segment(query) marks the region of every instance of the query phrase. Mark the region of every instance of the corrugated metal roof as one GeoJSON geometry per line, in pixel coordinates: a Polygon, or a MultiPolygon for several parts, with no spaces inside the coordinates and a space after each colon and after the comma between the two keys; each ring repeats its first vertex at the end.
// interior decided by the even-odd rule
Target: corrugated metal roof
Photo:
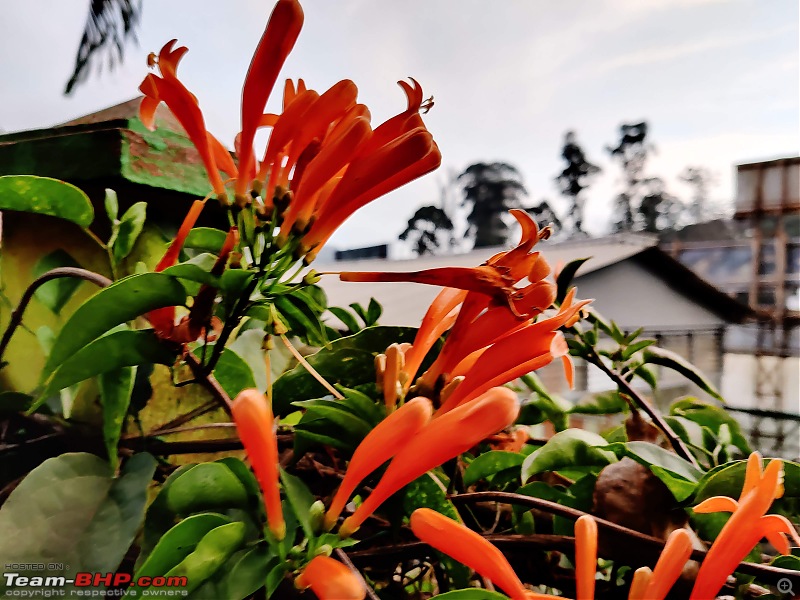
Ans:
{"type": "MultiPolygon", "coordinates": [[[[383,305],[384,312],[380,322],[386,325],[417,326],[431,302],[439,291],[440,287],[410,283],[373,283],[343,282],[333,275],[323,276],[320,284],[327,293],[330,306],[346,306],[354,302],[366,304],[371,296],[383,305]]],[[[618,234],[606,237],[556,243],[540,242],[536,247],[554,268],[580,258],[592,257],[577,271],[579,277],[627,259],[657,245],[657,237],[643,234],[618,234]]],[[[314,263],[316,271],[415,271],[450,266],[477,266],[505,248],[496,247],[476,250],[462,254],[429,256],[408,260],[382,260],[376,259],[314,263]]]]}

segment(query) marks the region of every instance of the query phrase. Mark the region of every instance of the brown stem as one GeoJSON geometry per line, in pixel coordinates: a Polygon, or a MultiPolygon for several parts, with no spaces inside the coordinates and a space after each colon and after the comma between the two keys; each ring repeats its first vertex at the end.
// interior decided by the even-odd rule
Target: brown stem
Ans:
{"type": "Polygon", "coordinates": [[[354,565],[345,551],[338,547],[334,552],[337,558],[355,573],[364,585],[368,596],[372,600],[380,600],[378,596],[368,583],[366,581],[358,569],[354,565]]]}
{"type": "Polygon", "coordinates": [[[215,378],[211,372],[206,372],[202,363],[193,353],[188,351],[184,359],[201,385],[209,391],[217,404],[221,406],[230,416],[231,414],[231,399],[215,378]]]}
{"type": "Polygon", "coordinates": [[[8,326],[0,341],[0,362],[17,328],[21,324],[23,315],[34,294],[41,285],[55,279],[68,277],[86,280],[102,288],[111,285],[112,281],[101,275],[85,269],[72,267],[59,267],[46,272],[34,280],[25,291],[16,309],[12,312],[8,326]]]}
{"type": "Polygon", "coordinates": [[[195,418],[214,410],[218,406],[218,402],[215,398],[205,403],[186,413],[175,418],[168,422],[163,424],[156,428],[157,431],[173,429],[181,426],[195,418]]]}
{"type": "Polygon", "coordinates": [[[689,462],[696,468],[700,468],[694,456],[656,409],[641,395],[618,373],[606,365],[597,354],[592,351],[583,358],[593,364],[601,370],[650,417],[653,422],[664,434],[677,454],[689,462]]]}

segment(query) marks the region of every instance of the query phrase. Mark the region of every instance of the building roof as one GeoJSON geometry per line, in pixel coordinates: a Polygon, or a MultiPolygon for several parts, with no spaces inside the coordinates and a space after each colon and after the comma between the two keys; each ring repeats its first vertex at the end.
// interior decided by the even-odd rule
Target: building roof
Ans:
{"type": "MultiPolygon", "coordinates": [[[[677,290],[729,322],[740,322],[751,316],[750,309],[698,277],[690,270],[658,248],[656,235],[626,233],[603,237],[553,243],[542,242],[537,246],[554,269],[580,258],[589,258],[576,273],[576,284],[582,277],[628,260],[633,260],[677,290]]],[[[389,282],[377,284],[339,281],[336,276],[323,276],[321,285],[328,295],[328,303],[332,306],[346,306],[353,302],[366,303],[372,296],[383,305],[384,313],[381,323],[393,325],[418,326],[423,315],[440,288],[421,284],[389,282]]],[[[354,271],[413,271],[450,266],[477,266],[504,248],[495,247],[481,249],[462,254],[429,256],[408,260],[389,260],[373,259],[314,263],[314,269],[323,272],[354,271]]]]}

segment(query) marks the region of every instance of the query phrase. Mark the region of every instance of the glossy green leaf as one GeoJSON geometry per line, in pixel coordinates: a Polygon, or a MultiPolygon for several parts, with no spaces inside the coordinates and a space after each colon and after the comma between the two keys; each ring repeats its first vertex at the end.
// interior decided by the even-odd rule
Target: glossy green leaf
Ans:
{"type": "Polygon", "coordinates": [[[675,454],[653,443],[641,441],[630,441],[632,442],[612,444],[607,447],[616,453],[618,457],[626,456],[649,468],[669,489],[678,502],[685,500],[694,492],[703,473],[688,462],[675,454]]]}
{"type": "Polygon", "coordinates": [[[220,514],[212,513],[202,513],[187,517],[174,526],[161,537],[156,545],[137,568],[135,574],[137,578],[145,576],[151,577],[164,575],[191,553],[204,535],[215,528],[232,522],[229,518],[220,514]]]}
{"type": "Polygon", "coordinates": [[[316,499],[311,493],[301,479],[288,473],[282,467],[280,470],[280,479],[288,502],[297,520],[308,538],[314,537],[315,533],[311,521],[310,510],[312,505],[316,499]]]}
{"type": "Polygon", "coordinates": [[[627,412],[628,406],[624,399],[615,391],[596,394],[582,399],[568,411],[573,414],[592,414],[596,415],[617,414],[627,412]]]}
{"type": "Polygon", "coordinates": [[[659,365],[673,370],[679,373],[713,397],[723,402],[724,400],[713,384],[708,379],[699,369],[679,355],[673,352],[657,347],[652,346],[643,351],[643,358],[646,363],[659,365]]]}
{"type": "Polygon", "coordinates": [[[175,361],[175,355],[157,337],[151,330],[124,330],[113,332],[93,341],[73,354],[66,360],[61,363],[46,381],[35,403],[29,408],[29,412],[34,412],[50,396],[58,391],[98,375],[128,367],[151,363],[170,365],[175,361]]]}
{"type": "Polygon", "coordinates": [[[142,231],[146,218],[147,202],[139,202],[132,205],[125,213],[120,220],[114,240],[111,246],[113,259],[116,263],[120,262],[130,254],[134,247],[135,243],[142,231]]]}
{"type": "Polygon", "coordinates": [[[714,435],[718,435],[722,425],[728,425],[732,442],[746,457],[752,451],[746,439],[742,434],[740,425],[733,416],[721,407],[690,397],[685,397],[674,402],[670,407],[670,414],[685,418],[709,429],[714,435]]]}
{"type": "Polygon", "coordinates": [[[118,205],[118,198],[116,193],[113,189],[105,188],[104,206],[106,213],[110,222],[113,224],[117,222],[119,206],[118,205]]]}
{"type": "Polygon", "coordinates": [[[245,536],[245,526],[242,522],[234,522],[219,526],[206,533],[198,543],[193,551],[167,573],[164,577],[185,577],[188,583],[184,588],[190,595],[217,571],[243,543],[245,536]]]}
{"type": "Polygon", "coordinates": [[[375,300],[375,298],[370,298],[367,309],[367,325],[372,326],[376,324],[383,312],[383,308],[380,303],[375,300]]]}
{"type": "Polygon", "coordinates": [[[571,283],[580,267],[592,257],[586,257],[573,260],[566,264],[561,270],[558,275],[556,283],[557,285],[557,302],[562,302],[565,298],[571,283]]]}
{"type": "Polygon", "coordinates": [[[187,514],[201,510],[220,510],[234,507],[243,508],[248,506],[247,490],[237,476],[223,463],[216,462],[197,464],[184,472],[174,480],[165,492],[166,508],[176,514],[187,514]]]}
{"type": "MultiPolygon", "coordinates": [[[[646,339],[644,340],[640,340],[634,343],[627,345],[622,352],[622,356],[623,360],[627,360],[632,357],[635,353],[640,351],[656,343],[656,340],[650,339],[646,339]]],[[[627,340],[631,336],[628,336],[627,340]]]]}
{"type": "Polygon", "coordinates": [[[184,288],[175,278],[159,273],[146,273],[125,278],[101,290],[81,305],[63,326],[54,344],[43,373],[43,378],[49,375],[53,370],[83,347],[117,325],[130,321],[154,309],[185,304],[186,297],[184,288]]]}
{"type": "Polygon", "coordinates": [[[358,323],[357,319],[350,313],[346,309],[338,307],[328,307],[328,310],[346,326],[351,333],[356,333],[361,330],[361,326],[358,323]]]}
{"type": "Polygon", "coordinates": [[[555,471],[568,468],[601,467],[616,461],[617,459],[613,452],[603,449],[607,444],[606,440],[598,435],[581,429],[568,429],[556,434],[542,447],[535,451],[525,459],[522,466],[521,477],[523,482],[527,482],[533,475],[547,471],[555,471]]]}
{"type": "Polygon", "coordinates": [[[214,254],[218,254],[224,243],[226,236],[226,232],[219,229],[204,227],[195,227],[190,232],[185,242],[184,247],[214,254]]]}
{"type": "Polygon", "coordinates": [[[118,478],[113,478],[113,472],[107,462],[93,455],[84,453],[68,453],[47,460],[29,474],[10,495],[0,510],[0,559],[1,563],[52,563],[63,565],[63,569],[48,569],[46,576],[73,576],[77,571],[112,572],[116,570],[134,539],[144,516],[148,487],[156,466],[155,458],[145,453],[136,454],[126,462],[118,478]]]}
{"type": "Polygon", "coordinates": [[[117,447],[129,406],[137,367],[124,367],[117,370],[105,372],[99,376],[98,383],[101,404],[103,409],[103,437],[111,465],[115,470],[118,465],[117,447]]]}
{"type": "Polygon", "coordinates": [[[305,340],[311,345],[321,347],[328,343],[328,339],[320,319],[322,311],[316,312],[309,303],[309,296],[296,293],[276,298],[274,305],[289,327],[293,334],[305,340]]]}
{"type": "MultiPolygon", "coordinates": [[[[392,343],[412,342],[416,332],[415,328],[377,326],[364,329],[356,334],[335,340],[307,359],[314,369],[331,384],[338,384],[348,388],[375,382],[374,360],[376,355],[383,352],[392,343]]],[[[275,383],[273,390],[273,407],[276,414],[285,415],[293,410],[291,402],[319,398],[330,393],[306,371],[302,364],[284,373],[275,383]]]]}
{"type": "Polygon", "coordinates": [[[33,213],[57,217],[70,221],[84,228],[88,227],[93,221],[94,213],[90,199],[83,191],[71,184],[50,178],[27,175],[0,176],[0,210],[8,210],[33,213]]]}
{"type": "MultiPolygon", "coordinates": [[[[726,496],[734,498],[739,498],[744,483],[747,460],[740,460],[722,465],[704,474],[697,486],[693,502],[697,503],[714,496],[726,496]]],[[[800,463],[784,460],[784,498],[800,498],[800,463]]],[[[767,465],[766,460],[761,466],[767,465]]]]}
{"type": "Polygon", "coordinates": [[[464,472],[463,478],[465,486],[470,486],[497,473],[509,469],[520,468],[526,456],[516,452],[496,451],[490,451],[481,454],[472,461],[464,472]]]}
{"type": "Polygon", "coordinates": [[[63,389],[98,375],[128,367],[152,363],[169,365],[174,362],[175,356],[157,337],[151,330],[122,330],[115,331],[93,341],[73,354],[59,365],[45,382],[37,399],[27,412],[33,412],[50,396],[63,389]]]}
{"type": "Polygon", "coordinates": [[[498,592],[482,589],[473,588],[467,589],[455,590],[441,594],[432,597],[432,600],[508,600],[508,597],[498,592]]]}
{"type": "MultiPolygon", "coordinates": [[[[235,398],[242,390],[257,387],[251,368],[235,351],[230,348],[226,348],[221,354],[218,362],[214,369],[213,373],[219,384],[230,398],[235,398]]],[[[195,353],[199,358],[202,354],[202,349],[198,348],[195,353]]],[[[213,345],[209,345],[206,350],[207,354],[212,351],[213,345]]]]}
{"type": "MultiPolygon", "coordinates": [[[[72,277],[61,277],[47,282],[38,287],[34,295],[35,298],[55,314],[59,314],[63,307],[82,284],[83,280],[72,277]]],[[[64,267],[80,267],[79,263],[68,253],[64,250],[58,249],[42,257],[32,269],[32,275],[35,279],[55,268],[64,267]]]]}

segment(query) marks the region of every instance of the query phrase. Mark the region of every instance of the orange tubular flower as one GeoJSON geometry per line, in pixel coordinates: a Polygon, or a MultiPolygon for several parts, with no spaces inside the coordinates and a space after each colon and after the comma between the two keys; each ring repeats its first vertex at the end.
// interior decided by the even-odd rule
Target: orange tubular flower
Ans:
{"type": "Polygon", "coordinates": [[[310,588],[320,600],[363,600],[367,594],[364,582],[352,570],[342,563],[325,555],[319,555],[312,559],[301,573],[295,580],[295,586],[299,589],[305,589],[310,588]]]}
{"type": "MultiPolygon", "coordinates": [[[[649,600],[663,600],[669,592],[681,573],[692,552],[692,543],[690,535],[686,529],[676,529],[669,536],[653,572],[648,578],[648,583],[641,598],[649,600]]],[[[634,600],[632,587],[629,599],[634,600]]]]}
{"type": "Polygon", "coordinates": [[[772,460],[762,472],[762,460],[760,454],[753,452],[748,460],[745,480],[739,501],[723,496],[709,498],[693,508],[696,513],[727,512],[733,513],[711,547],[699,570],[690,600],[700,600],[714,597],[724,584],[728,575],[732,573],[752,548],[764,537],[782,554],[790,554],[790,548],[787,537],[791,537],[795,544],[800,546],[800,538],[789,521],[783,516],[773,514],[765,515],[774,500],[783,496],[783,473],[782,460],[772,460]]]}
{"type": "Polygon", "coordinates": [[[162,48],[157,59],[151,59],[153,65],[157,65],[161,76],[151,73],[146,76],[139,89],[145,96],[140,106],[140,118],[146,127],[153,131],[155,112],[160,102],[165,102],[182,126],[198,151],[205,167],[215,193],[222,199],[226,198],[224,184],[219,173],[219,168],[234,169],[231,175],[235,175],[235,167],[231,158],[217,140],[207,132],[202,113],[195,97],[177,78],[177,67],[180,60],[188,50],[185,46],[173,50],[176,40],[173,39],[162,48]],[[226,155],[228,160],[218,166],[216,157],[226,155]]]}
{"type": "MultiPolygon", "coordinates": [[[[269,21],[255,52],[244,82],[242,97],[242,129],[240,139],[240,167],[245,174],[254,171],[253,143],[256,131],[261,121],[263,112],[280,70],[298,38],[304,19],[302,8],[297,0],[279,0],[272,12],[269,21]]],[[[236,184],[236,194],[240,197],[247,192],[250,181],[246,178],[240,178],[236,184]]]]}
{"type": "Polygon", "coordinates": [[[583,515],[575,522],[575,553],[576,563],[575,567],[576,581],[576,600],[593,600],[595,587],[595,577],[597,561],[597,522],[589,515],[583,515]]]}
{"type": "Polygon", "coordinates": [[[417,396],[389,415],[374,428],[370,432],[359,445],[350,461],[342,483],[335,495],[324,521],[326,530],[330,530],[335,524],[345,505],[359,484],[375,470],[398,453],[431,419],[432,407],[430,400],[417,396]]]}
{"type": "Polygon", "coordinates": [[[532,323],[501,338],[488,347],[474,352],[463,360],[449,375],[454,376],[465,375],[464,380],[442,406],[437,414],[443,413],[480,394],[491,387],[504,384],[532,371],[547,365],[556,357],[562,357],[567,374],[568,381],[572,384],[571,362],[568,355],[568,348],[562,334],[557,330],[578,315],[581,308],[590,302],[590,299],[574,303],[574,287],[565,299],[556,315],[551,318],[532,323]]]}
{"type": "Polygon", "coordinates": [[[279,488],[278,453],[276,427],[271,409],[264,394],[256,389],[246,389],[239,393],[231,405],[232,413],[237,430],[263,494],[269,530],[278,541],[285,537],[286,527],[282,511],[279,488]]]}
{"type": "Polygon", "coordinates": [[[340,530],[340,537],[348,537],[356,531],[368,516],[372,514],[386,499],[419,476],[466,451],[489,436],[507,427],[514,422],[519,412],[519,403],[515,394],[506,388],[494,388],[470,402],[431,422],[420,430],[396,455],[374,490],[352,516],[345,520],[340,530]]]}
{"type": "Polygon", "coordinates": [[[419,508],[411,515],[410,523],[413,533],[423,542],[469,567],[499,587],[513,600],[532,600],[552,598],[552,596],[537,594],[526,589],[502,553],[493,545],[477,533],[457,522],[439,513],[427,508],[419,508]]]}
{"type": "Polygon", "coordinates": [[[641,567],[634,572],[631,587],[629,591],[628,600],[648,600],[647,591],[652,575],[652,570],[648,567],[641,567]]]}

